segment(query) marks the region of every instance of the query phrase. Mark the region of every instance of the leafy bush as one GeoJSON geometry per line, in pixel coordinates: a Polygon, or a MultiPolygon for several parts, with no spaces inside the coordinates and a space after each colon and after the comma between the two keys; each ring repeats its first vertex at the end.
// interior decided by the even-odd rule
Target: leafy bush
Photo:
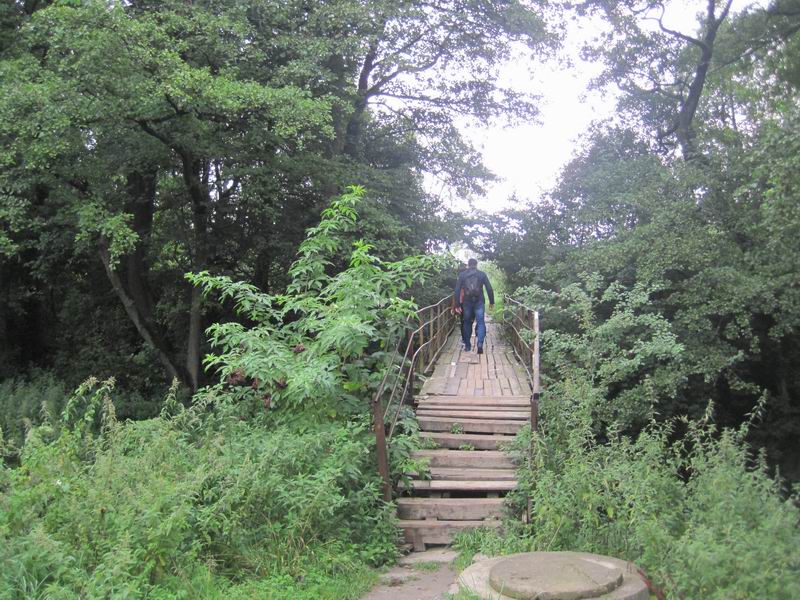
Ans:
{"type": "Polygon", "coordinates": [[[582,284],[569,285],[559,292],[552,292],[533,287],[517,290],[527,304],[543,307],[542,322],[547,324],[542,334],[542,342],[547,351],[542,353],[544,372],[560,375],[551,384],[556,387],[587,383],[584,393],[595,399],[590,405],[596,429],[608,426],[624,429],[640,427],[649,421],[667,399],[672,397],[687,376],[682,357],[684,349],[677,339],[668,320],[653,309],[650,297],[659,290],[655,287],[637,286],[628,291],[617,283],[603,288],[600,279],[593,275],[584,275],[582,284]]]}
{"type": "MultiPolygon", "coordinates": [[[[717,430],[709,424],[685,421],[666,425],[652,424],[635,438],[611,434],[603,445],[594,440],[590,401],[548,392],[542,402],[544,430],[537,439],[533,466],[527,462],[519,469],[520,486],[509,502],[520,512],[530,496],[533,508],[530,525],[512,524],[504,537],[488,531],[462,536],[458,546],[469,553],[479,551],[492,554],[537,550],[580,550],[620,557],[636,562],[672,598],[800,598],[800,584],[791,574],[800,570],[800,513],[796,496],[787,499],[779,483],[770,476],[763,457],[755,459],[744,440],[745,430],[717,430]],[[677,424],[687,432],[672,442],[677,424]]],[[[530,440],[529,429],[517,439],[517,451],[522,455],[530,440]]],[[[572,388],[579,394],[584,386],[577,385],[572,388]]]]}
{"type": "Polygon", "coordinates": [[[542,302],[550,324],[558,328],[542,335],[550,376],[540,404],[541,430],[536,434],[533,458],[529,460],[530,428],[520,431],[512,450],[518,462],[519,487],[509,498],[508,504],[518,516],[532,500],[530,523],[511,522],[503,535],[483,530],[461,536],[457,544],[467,555],[479,551],[492,554],[537,550],[577,550],[617,556],[635,562],[672,599],[800,598],[800,583],[794,575],[800,570],[800,513],[797,494],[791,495],[770,475],[763,452],[755,456],[745,440],[764,412],[766,395],[752,413],[749,421],[737,429],[718,428],[712,424],[712,406],[703,417],[655,421],[661,399],[678,380],[682,369],[681,350],[664,319],[648,312],[647,293],[642,290],[622,291],[617,285],[601,293],[576,285],[555,294],[530,288],[524,292],[542,302]],[[639,431],[632,427],[650,411],[651,418],[639,431]]]}
{"type": "Polygon", "coordinates": [[[43,420],[43,415],[54,415],[60,413],[67,397],[67,392],[62,382],[48,372],[35,372],[24,378],[12,378],[0,383],[0,430],[7,444],[7,451],[16,453],[16,449],[21,446],[27,431],[43,420]]]}
{"type": "MultiPolygon", "coordinates": [[[[331,276],[326,270],[332,257],[342,251],[342,234],[354,227],[360,190],[354,188],[327,209],[319,226],[310,230],[290,273],[292,280],[285,294],[268,295],[247,284],[201,273],[189,279],[233,303],[244,322],[215,324],[208,331],[218,353],[205,361],[220,374],[220,383],[199,391],[189,409],[178,402],[173,388],[158,418],[119,423],[112,401],[113,382],[86,381],[65,405],[60,416],[30,430],[17,468],[0,470],[0,598],[108,598],[281,597],[277,589],[295,597],[350,598],[371,579],[365,565],[379,565],[396,556],[397,530],[393,506],[382,502],[367,408],[376,375],[373,368],[384,363],[387,349],[416,307],[398,295],[414,282],[420,283],[438,262],[421,256],[390,264],[370,255],[368,243],[356,242],[347,270],[331,276]]],[[[405,416],[391,450],[397,465],[408,465],[418,435],[405,416]]]]}
{"type": "Polygon", "coordinates": [[[328,564],[321,573],[363,569],[365,563],[378,564],[394,556],[396,531],[391,510],[382,504],[370,446],[372,438],[365,423],[313,425],[301,432],[282,427],[269,432],[260,422],[241,421],[236,406],[226,399],[186,409],[172,402],[174,414],[137,422],[117,423],[109,397],[109,383],[90,389],[87,384],[69,403],[57,425],[61,432],[54,436],[54,425],[46,424],[31,431],[18,469],[3,469],[0,482],[0,597],[143,597],[158,590],[176,592],[191,588],[191,581],[204,575],[263,576],[281,573],[289,577],[301,577],[309,564],[328,564]]]}
{"type": "Polygon", "coordinates": [[[416,304],[400,295],[413,284],[423,282],[440,264],[441,259],[428,256],[410,257],[398,262],[385,262],[370,254],[371,245],[361,240],[354,244],[347,269],[332,276],[325,270],[342,251],[344,236],[356,225],[356,206],[362,193],[360,188],[354,187],[324,211],[319,226],[310,229],[290,270],[291,281],[285,294],[264,294],[251,285],[204,273],[186,276],[195,284],[202,286],[206,295],[214,293],[224,300],[232,299],[236,312],[250,324],[235,322],[214,324],[208,331],[212,344],[219,352],[206,358],[206,366],[217,370],[222,382],[237,378],[252,383],[232,392],[258,410],[263,403],[272,408],[287,408],[284,417],[308,416],[313,412],[326,418],[363,412],[366,400],[378,382],[388,349],[393,348],[408,319],[415,317],[416,304]]]}

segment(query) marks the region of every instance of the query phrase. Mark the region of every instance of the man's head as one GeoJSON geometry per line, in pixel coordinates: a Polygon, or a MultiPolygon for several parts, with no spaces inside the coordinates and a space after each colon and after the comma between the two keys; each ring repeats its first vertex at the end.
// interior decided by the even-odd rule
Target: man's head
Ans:
{"type": "Polygon", "coordinates": [[[470,258],[468,261],[468,268],[476,268],[478,263],[478,261],[474,258],[470,258]]]}

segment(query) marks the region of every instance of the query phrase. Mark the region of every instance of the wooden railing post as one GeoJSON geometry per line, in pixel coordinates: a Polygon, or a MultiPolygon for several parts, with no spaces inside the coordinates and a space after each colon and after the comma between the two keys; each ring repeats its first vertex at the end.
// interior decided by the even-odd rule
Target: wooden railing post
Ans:
{"type": "Polygon", "coordinates": [[[535,422],[532,422],[532,431],[538,430],[538,405],[540,393],[540,333],[539,312],[534,310],[534,318],[533,335],[534,333],[533,348],[532,374],[533,376],[533,396],[536,406],[536,417],[535,422]]]}
{"type": "MultiPolygon", "coordinates": [[[[408,357],[410,362],[408,374],[407,376],[413,385],[416,376],[417,364],[415,358],[415,336],[413,330],[409,330],[408,335],[408,357]]],[[[400,400],[401,405],[406,402],[406,398],[405,393],[400,400]]]]}
{"type": "Polygon", "coordinates": [[[392,493],[388,451],[389,442],[409,391],[412,395],[417,373],[424,372],[447,342],[450,322],[449,306],[450,295],[435,304],[416,311],[416,321],[411,316],[406,322],[407,327],[385,373],[372,401],[372,419],[373,429],[376,439],[376,458],[379,473],[383,483],[383,497],[386,502],[391,501],[392,493]],[[385,406],[383,400],[388,380],[392,382],[385,406]],[[390,411],[395,415],[389,418],[390,411]],[[391,424],[387,431],[387,422],[391,424]],[[399,356],[399,363],[395,362],[399,356]]]}
{"type": "Polygon", "coordinates": [[[436,316],[439,310],[439,306],[437,304],[431,311],[430,320],[428,324],[428,350],[426,354],[428,358],[425,362],[425,366],[428,366],[433,360],[434,355],[436,351],[436,344],[433,338],[436,332],[436,316]]]}
{"type": "Polygon", "coordinates": [[[376,439],[376,454],[378,466],[378,470],[383,482],[383,499],[387,502],[391,501],[392,497],[391,481],[390,476],[388,460],[388,452],[385,431],[385,426],[381,404],[379,395],[376,395],[372,403],[373,427],[376,439]]]}

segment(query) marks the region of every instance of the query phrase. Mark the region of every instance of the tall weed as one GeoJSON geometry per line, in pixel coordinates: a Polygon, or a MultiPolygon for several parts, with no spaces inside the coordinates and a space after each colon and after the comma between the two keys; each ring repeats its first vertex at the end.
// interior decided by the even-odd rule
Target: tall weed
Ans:
{"type": "Polygon", "coordinates": [[[46,415],[56,415],[61,412],[68,396],[67,391],[63,383],[50,373],[42,371],[36,371],[25,377],[11,378],[0,383],[0,427],[9,452],[15,452],[21,446],[26,434],[33,426],[42,422],[46,415]]]}
{"type": "Polygon", "coordinates": [[[520,432],[512,449],[518,461],[518,490],[509,497],[509,506],[519,516],[531,501],[530,523],[511,522],[504,535],[482,530],[461,536],[457,544],[468,554],[479,551],[495,554],[533,550],[549,551],[568,550],[596,552],[631,560],[643,569],[668,598],[705,599],[800,598],[800,513],[797,494],[790,494],[770,474],[763,454],[755,454],[745,440],[764,407],[765,396],[750,420],[738,429],[717,428],[713,423],[713,406],[700,419],[678,418],[657,422],[659,402],[679,383],[682,371],[681,349],[664,318],[649,312],[646,290],[623,291],[618,287],[601,292],[593,288],[590,276],[583,287],[574,285],[558,294],[535,289],[524,290],[530,301],[536,297],[555,329],[542,336],[549,375],[540,406],[541,428],[534,438],[534,452],[530,456],[531,429],[520,432]]]}
{"type": "Polygon", "coordinates": [[[394,556],[396,531],[391,511],[380,502],[379,481],[374,471],[368,428],[360,423],[318,425],[299,432],[284,428],[268,431],[262,422],[243,421],[229,406],[178,408],[174,414],[137,422],[116,423],[106,400],[108,384],[75,396],[64,413],[61,431],[55,437],[49,424],[31,431],[18,468],[0,471],[0,598],[57,597],[144,597],[158,590],[176,592],[207,570],[213,577],[267,577],[275,575],[302,577],[309,564],[327,564],[321,573],[351,570],[367,563],[379,564],[394,556]]]}

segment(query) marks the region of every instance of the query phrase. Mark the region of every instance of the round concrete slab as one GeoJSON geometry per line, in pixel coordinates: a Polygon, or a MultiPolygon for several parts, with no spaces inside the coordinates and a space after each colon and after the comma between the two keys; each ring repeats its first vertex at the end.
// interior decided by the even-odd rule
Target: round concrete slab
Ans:
{"type": "Polygon", "coordinates": [[[579,555],[554,553],[529,553],[512,556],[499,562],[490,569],[489,576],[491,587],[496,591],[518,600],[580,600],[594,598],[612,591],[621,585],[623,578],[623,571],[612,564],[590,561],[579,555]]]}
{"type": "MultiPolygon", "coordinates": [[[[648,600],[650,596],[646,585],[632,564],[618,559],[588,553],[568,552],[557,553],[528,553],[480,560],[475,562],[461,573],[458,579],[458,585],[485,600],[543,600],[547,598],[584,598],[594,600],[648,600]],[[556,591],[550,588],[537,590],[530,587],[525,590],[519,585],[520,581],[531,583],[530,573],[521,572],[521,577],[513,576],[510,568],[502,568],[501,564],[510,560],[515,565],[534,564],[541,559],[543,565],[554,565],[553,560],[563,560],[567,564],[574,564],[577,560],[578,580],[585,580],[587,575],[599,572],[607,575],[617,573],[623,577],[621,583],[609,591],[603,591],[602,582],[609,579],[593,580],[591,584],[594,591],[601,590],[594,595],[572,596],[559,596],[545,595],[556,591]],[[510,579],[518,583],[501,587],[500,579],[504,573],[508,574],[510,579]],[[529,594],[512,596],[515,591],[529,594]],[[491,581],[493,570],[495,581],[491,581]]],[[[532,566],[533,571],[542,574],[547,570],[532,566]]],[[[562,571],[561,580],[565,579],[562,571]]]]}

